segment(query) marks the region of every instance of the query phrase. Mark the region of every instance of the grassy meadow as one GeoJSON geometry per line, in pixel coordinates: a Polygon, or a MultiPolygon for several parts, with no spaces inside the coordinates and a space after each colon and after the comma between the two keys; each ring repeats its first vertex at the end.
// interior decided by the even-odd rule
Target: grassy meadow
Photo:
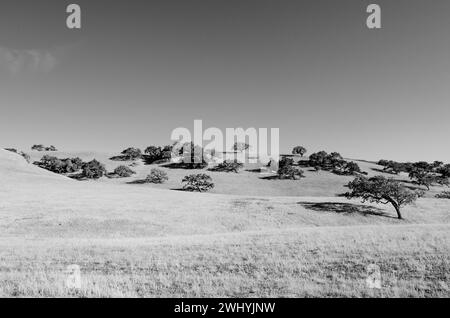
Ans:
{"type": "MultiPolygon", "coordinates": [[[[20,156],[0,150],[0,297],[311,297],[450,297],[450,200],[435,199],[433,194],[443,190],[437,186],[413,205],[404,208],[405,220],[397,220],[391,206],[363,203],[335,196],[346,191],[345,185],[351,178],[324,172],[306,171],[302,180],[266,180],[263,175],[248,170],[236,174],[209,172],[216,186],[211,193],[190,193],[178,191],[182,177],[192,172],[187,170],[164,168],[169,175],[169,181],[161,185],[141,184],[137,182],[146,176],[154,166],[141,163],[132,168],[138,173],[131,178],[90,181],[75,181],[29,165],[20,156]],[[77,264],[81,271],[81,288],[67,288],[67,266],[77,264]],[[372,264],[379,266],[381,274],[381,288],[370,288],[366,281],[368,276],[367,267],[372,264]]],[[[55,153],[60,158],[79,156],[84,160],[96,158],[111,170],[122,163],[107,160],[113,154],[83,153],[55,153]]],[[[357,162],[370,175],[379,174],[377,165],[365,162],[357,162]]],[[[32,152],[33,160],[38,160],[44,153],[32,152]]]]}

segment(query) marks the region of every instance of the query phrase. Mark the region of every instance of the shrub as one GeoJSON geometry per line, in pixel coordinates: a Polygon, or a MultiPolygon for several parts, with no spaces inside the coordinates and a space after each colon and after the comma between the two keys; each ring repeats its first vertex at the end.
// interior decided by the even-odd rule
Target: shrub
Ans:
{"type": "Polygon", "coordinates": [[[146,148],[144,152],[146,154],[150,157],[154,158],[157,160],[159,160],[160,159],[162,155],[162,151],[161,147],[154,146],[150,146],[146,148]]]}
{"type": "Polygon", "coordinates": [[[294,160],[291,158],[287,157],[283,157],[279,162],[278,164],[279,168],[281,168],[285,166],[290,166],[294,165],[294,160]]]}
{"type": "Polygon", "coordinates": [[[33,145],[31,148],[31,150],[40,151],[45,151],[45,146],[41,144],[37,145],[33,145]]]}
{"type": "Polygon", "coordinates": [[[204,192],[208,191],[213,188],[214,188],[214,182],[213,184],[212,179],[209,175],[203,174],[194,174],[186,176],[182,179],[182,183],[186,183],[183,185],[183,189],[187,191],[193,191],[204,192]]]}
{"type": "Polygon", "coordinates": [[[81,169],[83,165],[83,161],[78,157],[74,158],[70,158],[60,160],[63,162],[65,173],[71,173],[76,172],[81,169]]]}
{"type": "Polygon", "coordinates": [[[233,150],[236,151],[240,151],[240,152],[250,149],[250,145],[244,142],[235,142],[233,146],[233,150]]]}
{"type": "Polygon", "coordinates": [[[135,160],[139,158],[141,158],[142,154],[141,150],[137,148],[130,147],[122,151],[121,153],[126,159],[131,160],[135,160]]]}
{"type": "Polygon", "coordinates": [[[167,145],[168,146],[160,147],[154,146],[150,146],[145,149],[145,154],[144,158],[147,164],[151,164],[157,162],[164,162],[170,160],[172,156],[172,150],[173,146],[167,145]]]}
{"type": "Polygon", "coordinates": [[[376,176],[368,179],[364,177],[358,177],[348,184],[348,188],[352,191],[345,194],[348,199],[355,198],[361,198],[364,203],[365,201],[387,204],[392,204],[396,211],[399,219],[402,219],[401,210],[402,206],[413,203],[422,194],[419,192],[414,192],[408,189],[399,182],[392,179],[388,179],[383,176],[376,176]]]}
{"type": "Polygon", "coordinates": [[[155,169],[157,168],[153,169],[152,169],[149,175],[147,176],[146,181],[148,183],[156,183],[160,184],[163,183],[169,179],[166,172],[160,169],[155,169]]]}
{"type": "Polygon", "coordinates": [[[444,191],[440,193],[435,195],[436,198],[443,199],[450,199],[450,191],[444,191]]]}
{"type": "Polygon", "coordinates": [[[437,170],[437,172],[441,174],[444,177],[450,178],[450,164],[445,164],[447,165],[440,166],[437,170]]]}
{"type": "Polygon", "coordinates": [[[114,169],[113,174],[119,177],[123,178],[130,177],[134,174],[137,173],[128,167],[123,165],[120,165],[114,169]]]}
{"type": "Polygon", "coordinates": [[[33,145],[31,148],[31,150],[40,151],[58,151],[56,147],[52,145],[49,147],[45,147],[44,145],[40,144],[36,145],[33,145]]]}
{"type": "Polygon", "coordinates": [[[297,154],[301,155],[302,158],[307,151],[306,148],[305,148],[302,146],[297,146],[293,148],[292,153],[293,154],[297,154]]]}
{"type": "Polygon", "coordinates": [[[445,186],[450,187],[450,179],[447,177],[443,177],[441,176],[436,178],[436,183],[442,186],[445,186]]]}
{"type": "Polygon", "coordinates": [[[303,170],[302,170],[297,167],[295,167],[290,165],[287,165],[280,167],[277,172],[280,179],[287,179],[296,180],[301,178],[304,177],[304,173],[303,170]]]}
{"type": "Polygon", "coordinates": [[[241,168],[243,167],[243,163],[242,163],[235,159],[236,160],[228,160],[223,162],[219,164],[215,167],[210,169],[212,171],[227,172],[231,172],[238,173],[241,168]]]}
{"type": "Polygon", "coordinates": [[[362,173],[362,172],[358,164],[354,162],[348,162],[344,160],[342,161],[340,161],[338,165],[337,163],[336,166],[334,170],[335,173],[343,175],[353,175],[358,173],[362,173]]]}
{"type": "Polygon", "coordinates": [[[26,154],[28,153],[20,152],[19,154],[29,163],[31,162],[31,158],[30,155],[26,154]]]}
{"type": "Polygon", "coordinates": [[[187,143],[183,144],[183,145],[179,150],[179,152],[182,156],[182,161],[186,168],[191,169],[201,169],[206,168],[207,164],[205,160],[204,161],[203,148],[197,145],[196,146],[193,142],[187,143]]]}
{"type": "Polygon", "coordinates": [[[52,144],[50,147],[46,147],[45,150],[46,151],[50,151],[55,152],[59,150],[54,146],[52,144]]]}
{"type": "Polygon", "coordinates": [[[82,172],[81,176],[90,179],[97,179],[102,177],[106,174],[106,170],[103,164],[102,164],[95,159],[91,161],[83,164],[82,168],[82,172]]]}

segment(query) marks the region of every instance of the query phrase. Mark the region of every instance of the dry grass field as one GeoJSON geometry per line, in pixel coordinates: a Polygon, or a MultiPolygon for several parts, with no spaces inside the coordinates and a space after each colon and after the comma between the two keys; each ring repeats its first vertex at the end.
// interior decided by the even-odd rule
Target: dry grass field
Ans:
{"type": "MultiPolygon", "coordinates": [[[[144,178],[154,166],[141,163],[132,168],[138,173],[131,178],[90,181],[77,181],[45,171],[27,163],[18,155],[0,149],[0,296],[31,297],[220,297],[450,297],[450,200],[435,199],[434,194],[442,188],[434,188],[414,205],[403,208],[405,220],[398,220],[390,206],[363,203],[335,196],[346,191],[345,184],[353,178],[322,172],[305,171],[306,178],[294,181],[263,179],[259,173],[246,171],[236,174],[209,172],[216,186],[211,193],[190,193],[178,191],[182,177],[192,172],[187,170],[163,168],[168,172],[169,182],[161,185],[142,184],[135,182],[144,178]],[[70,289],[66,287],[67,267],[73,263],[81,268],[81,289],[70,289]],[[366,267],[372,264],[380,267],[382,288],[368,288],[366,267]]],[[[107,160],[112,154],[84,153],[58,153],[51,153],[61,158],[78,156],[85,160],[94,158],[106,164],[109,172],[122,163],[107,160]]],[[[358,162],[369,175],[378,174],[376,164],[358,162]]],[[[44,153],[33,152],[31,157],[37,161],[44,153]]]]}

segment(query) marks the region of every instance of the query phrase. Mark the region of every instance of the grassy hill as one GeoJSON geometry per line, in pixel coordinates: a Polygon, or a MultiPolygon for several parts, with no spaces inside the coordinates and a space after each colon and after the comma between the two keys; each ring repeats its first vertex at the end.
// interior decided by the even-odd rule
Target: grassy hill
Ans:
{"type": "MultiPolygon", "coordinates": [[[[326,172],[305,172],[306,178],[299,181],[263,180],[258,173],[244,171],[238,174],[211,173],[216,184],[215,193],[191,193],[169,190],[179,188],[182,176],[192,172],[178,169],[168,169],[170,183],[159,186],[128,183],[144,178],[153,166],[141,164],[133,168],[139,173],[132,178],[81,182],[57,175],[28,164],[19,155],[0,150],[0,280],[0,296],[169,296],[232,296],[255,297],[336,296],[415,296],[450,296],[450,200],[439,200],[430,197],[419,199],[416,205],[404,208],[405,220],[397,220],[390,206],[367,204],[334,196],[345,191],[344,185],[351,179],[326,172]],[[71,290],[65,287],[66,266],[77,263],[81,268],[82,290],[71,290]],[[371,289],[366,286],[366,266],[376,264],[381,268],[383,289],[371,289]]],[[[106,160],[113,154],[81,153],[51,153],[61,158],[78,156],[85,160],[96,158],[110,170],[123,163],[106,160]]],[[[375,164],[360,162],[361,167],[369,173],[377,174],[375,164]]],[[[39,159],[44,153],[32,153],[33,160],[39,159]]]]}
{"type": "MultiPolygon", "coordinates": [[[[215,187],[210,193],[238,195],[263,196],[298,196],[333,197],[347,191],[345,185],[355,177],[349,176],[341,176],[325,171],[317,172],[309,168],[304,168],[305,178],[298,180],[284,180],[270,179],[270,175],[251,172],[262,165],[260,164],[246,164],[239,174],[207,171],[207,168],[191,170],[171,168],[166,168],[167,164],[147,165],[141,160],[135,160],[137,166],[131,167],[137,173],[130,178],[118,179],[112,179],[104,178],[96,182],[120,184],[129,184],[140,187],[177,190],[181,188],[181,181],[187,174],[204,172],[210,175],[213,179],[215,187]],[[164,170],[169,176],[168,182],[161,184],[143,184],[139,182],[147,176],[152,168],[158,168],[164,170]]],[[[118,165],[129,165],[132,161],[113,161],[108,159],[118,154],[110,153],[88,152],[29,152],[33,161],[38,161],[46,154],[60,158],[79,157],[85,161],[95,159],[106,165],[107,171],[113,171],[118,165]]],[[[397,176],[379,171],[384,167],[365,161],[356,161],[363,171],[367,172],[368,176],[381,175],[398,179],[408,183],[409,187],[416,187],[409,182],[407,175],[402,173],[397,176]]],[[[442,191],[442,187],[432,187],[431,191],[427,192],[426,197],[433,197],[437,193],[442,191]]]]}

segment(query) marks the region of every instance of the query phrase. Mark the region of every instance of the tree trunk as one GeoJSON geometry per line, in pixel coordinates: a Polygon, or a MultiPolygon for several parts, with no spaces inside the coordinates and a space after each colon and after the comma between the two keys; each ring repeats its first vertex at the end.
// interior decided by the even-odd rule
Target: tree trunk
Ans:
{"type": "Polygon", "coordinates": [[[400,211],[400,207],[395,203],[392,203],[396,211],[398,218],[399,219],[403,219],[400,211]]]}
{"type": "Polygon", "coordinates": [[[389,197],[384,197],[384,199],[385,199],[392,204],[396,211],[398,218],[399,219],[403,219],[403,217],[402,217],[399,204],[397,204],[397,202],[391,198],[389,197]]]}

